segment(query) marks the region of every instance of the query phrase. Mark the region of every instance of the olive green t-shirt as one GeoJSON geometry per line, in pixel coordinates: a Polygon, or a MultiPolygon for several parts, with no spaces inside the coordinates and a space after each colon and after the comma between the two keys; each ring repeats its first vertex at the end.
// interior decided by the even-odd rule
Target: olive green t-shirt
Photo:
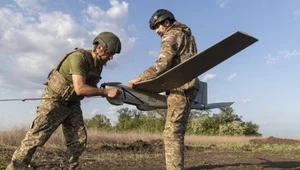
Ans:
{"type": "MultiPolygon", "coordinates": [[[[60,73],[67,79],[72,82],[72,75],[80,75],[84,77],[86,77],[88,68],[88,63],[84,56],[81,52],[77,51],[68,56],[66,60],[64,61],[59,70],[60,73]]],[[[90,52],[90,50],[86,50],[89,52],[90,52]]]]}
{"type": "MultiPolygon", "coordinates": [[[[77,51],[69,55],[62,64],[59,70],[59,71],[65,78],[71,82],[72,82],[72,75],[80,75],[84,77],[86,77],[88,69],[88,63],[84,56],[81,52],[77,51]]],[[[80,97],[75,94],[73,94],[71,100],[80,100],[84,97],[80,97]]],[[[91,50],[87,50],[85,51],[91,52],[91,50]]]]}

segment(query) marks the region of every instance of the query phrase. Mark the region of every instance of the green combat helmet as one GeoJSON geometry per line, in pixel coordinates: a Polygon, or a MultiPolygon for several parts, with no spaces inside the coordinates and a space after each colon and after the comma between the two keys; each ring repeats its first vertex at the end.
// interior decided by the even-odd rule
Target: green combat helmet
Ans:
{"type": "Polygon", "coordinates": [[[160,9],[156,11],[151,17],[149,21],[150,28],[153,30],[154,30],[156,25],[162,22],[166,19],[169,19],[174,21],[176,20],[173,14],[169,11],[165,9],[160,9]]]}
{"type": "Polygon", "coordinates": [[[121,51],[121,42],[119,38],[114,34],[110,32],[101,32],[93,41],[93,45],[97,45],[98,44],[102,45],[103,48],[108,50],[114,53],[120,53],[121,51]]]}

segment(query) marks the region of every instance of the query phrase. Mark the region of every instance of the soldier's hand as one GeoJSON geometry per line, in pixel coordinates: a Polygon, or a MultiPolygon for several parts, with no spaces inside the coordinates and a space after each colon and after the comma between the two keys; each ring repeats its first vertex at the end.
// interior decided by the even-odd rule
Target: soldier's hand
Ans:
{"type": "Polygon", "coordinates": [[[112,98],[113,98],[117,97],[120,93],[120,91],[116,88],[110,88],[106,89],[107,91],[107,97],[112,98]]]}
{"type": "Polygon", "coordinates": [[[141,78],[138,77],[138,78],[133,79],[128,82],[128,87],[132,88],[134,84],[141,81],[141,78]]]}

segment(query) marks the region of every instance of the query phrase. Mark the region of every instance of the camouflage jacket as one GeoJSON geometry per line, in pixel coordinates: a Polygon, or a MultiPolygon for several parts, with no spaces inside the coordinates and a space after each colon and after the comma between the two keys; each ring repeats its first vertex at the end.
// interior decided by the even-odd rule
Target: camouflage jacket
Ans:
{"type": "MultiPolygon", "coordinates": [[[[151,66],[140,75],[141,81],[152,79],[173,67],[183,62],[189,58],[197,53],[197,49],[195,41],[190,28],[184,24],[177,21],[175,21],[166,31],[162,37],[161,40],[160,52],[159,59],[151,66]]],[[[194,78],[194,79],[180,87],[182,89],[188,89],[195,85],[196,81],[199,81],[198,78],[194,78]]]]}

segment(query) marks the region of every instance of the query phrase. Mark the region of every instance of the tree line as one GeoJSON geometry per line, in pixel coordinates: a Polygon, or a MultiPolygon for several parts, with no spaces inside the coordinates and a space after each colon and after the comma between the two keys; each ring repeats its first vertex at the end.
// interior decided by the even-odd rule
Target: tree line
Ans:
{"type": "MultiPolygon", "coordinates": [[[[209,110],[203,111],[196,110],[192,110],[188,121],[186,134],[193,135],[224,135],[229,136],[262,136],[259,132],[259,126],[251,121],[246,122],[242,120],[242,117],[234,113],[234,108],[230,107],[223,107],[219,109],[219,113],[213,113],[209,110]]],[[[124,132],[133,131],[140,131],[153,133],[162,132],[164,128],[166,116],[166,109],[159,109],[151,111],[142,111],[135,109],[123,108],[118,111],[118,119],[117,123],[113,126],[110,121],[106,116],[101,114],[97,114],[90,119],[85,119],[85,124],[88,129],[90,128],[97,129],[104,131],[124,132]]]]}

